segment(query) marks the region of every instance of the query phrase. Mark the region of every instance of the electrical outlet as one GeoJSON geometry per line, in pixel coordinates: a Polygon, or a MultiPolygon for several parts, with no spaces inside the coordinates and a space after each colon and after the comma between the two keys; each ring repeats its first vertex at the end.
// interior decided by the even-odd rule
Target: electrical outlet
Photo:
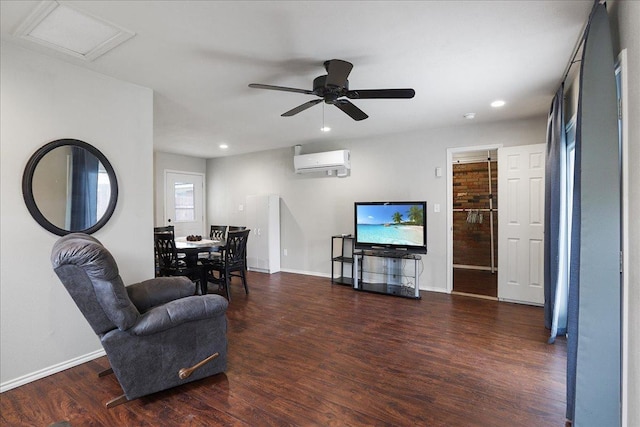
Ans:
{"type": "Polygon", "coordinates": [[[288,253],[287,249],[283,249],[283,255],[286,256],[288,255],[288,253]]]}
{"type": "Polygon", "coordinates": [[[435,213],[439,213],[440,211],[440,204],[434,204],[434,211],[435,213]]]}

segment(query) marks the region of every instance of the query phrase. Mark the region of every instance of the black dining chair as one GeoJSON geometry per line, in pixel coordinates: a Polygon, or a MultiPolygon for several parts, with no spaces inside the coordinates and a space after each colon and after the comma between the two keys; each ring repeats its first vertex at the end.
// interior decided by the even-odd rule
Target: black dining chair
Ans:
{"type": "MultiPolygon", "coordinates": [[[[211,225],[209,238],[212,240],[217,241],[224,241],[227,230],[227,226],[217,225],[211,225]]],[[[198,254],[199,261],[205,263],[212,260],[221,258],[221,252],[206,252],[198,254]]]]}
{"type": "MultiPolygon", "coordinates": [[[[229,231],[242,231],[247,229],[247,227],[245,226],[229,226],[229,231]]],[[[247,263],[246,254],[245,255],[245,272],[247,263]]]]}
{"type": "MultiPolygon", "coordinates": [[[[170,234],[175,241],[175,226],[171,225],[169,226],[164,226],[154,227],[154,233],[170,234]]],[[[155,265],[156,277],[160,277],[159,273],[160,263],[158,256],[157,249],[155,252],[155,265]]],[[[184,254],[178,254],[178,258],[184,258],[184,254]]]]}
{"type": "Polygon", "coordinates": [[[172,226],[168,226],[154,227],[154,233],[166,233],[171,234],[175,239],[175,227],[171,225],[172,226]]]}
{"type": "MultiPolygon", "coordinates": [[[[175,235],[174,226],[162,226],[160,227],[154,227],[154,234],[157,233],[164,233],[171,234],[175,239],[175,235]]],[[[155,275],[156,277],[160,277],[159,271],[160,267],[160,263],[157,250],[155,250],[155,275]]]]}
{"type": "Polygon", "coordinates": [[[239,277],[242,281],[246,294],[249,293],[246,277],[246,252],[247,242],[250,230],[246,229],[241,231],[229,231],[226,239],[226,243],[222,251],[222,256],[219,260],[214,260],[206,265],[209,272],[208,276],[208,281],[224,288],[228,300],[231,301],[230,290],[231,277],[239,277]],[[213,274],[217,271],[217,277],[213,274]]]}
{"type": "Polygon", "coordinates": [[[193,267],[188,267],[183,259],[179,259],[174,237],[171,233],[165,232],[154,233],[154,244],[156,256],[158,264],[157,276],[161,277],[174,276],[187,276],[193,281],[199,283],[202,293],[202,287],[200,281],[201,266],[193,267]]]}
{"type": "MultiPolygon", "coordinates": [[[[175,226],[171,225],[170,226],[166,226],[154,227],[154,233],[170,234],[173,238],[175,241],[175,226]]],[[[180,258],[184,258],[184,254],[178,254],[179,259],[180,258]]]]}
{"type": "Polygon", "coordinates": [[[211,225],[210,228],[210,239],[213,240],[224,240],[226,235],[228,226],[224,225],[211,225]]]}

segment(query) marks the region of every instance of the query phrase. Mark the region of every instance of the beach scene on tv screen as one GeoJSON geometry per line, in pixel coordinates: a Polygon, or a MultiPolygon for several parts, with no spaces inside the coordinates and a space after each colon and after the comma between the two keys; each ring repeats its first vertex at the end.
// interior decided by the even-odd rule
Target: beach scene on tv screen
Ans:
{"type": "Polygon", "coordinates": [[[406,205],[358,205],[356,215],[357,237],[359,243],[386,244],[420,246],[424,245],[424,214],[422,205],[410,204],[406,205]]]}

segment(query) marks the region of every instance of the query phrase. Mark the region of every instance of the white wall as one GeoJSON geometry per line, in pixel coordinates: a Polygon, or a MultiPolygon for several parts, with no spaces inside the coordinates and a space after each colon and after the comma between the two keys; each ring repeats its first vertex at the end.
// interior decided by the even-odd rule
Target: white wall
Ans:
{"type": "Polygon", "coordinates": [[[206,159],[163,152],[156,151],[154,154],[154,199],[155,221],[155,226],[164,226],[164,209],[165,197],[164,174],[165,170],[206,174],[206,159]]]}
{"type": "Polygon", "coordinates": [[[640,238],[640,223],[637,219],[640,215],[640,124],[638,120],[640,116],[640,39],[640,2],[628,0],[607,2],[612,28],[614,40],[614,50],[616,54],[623,49],[627,50],[628,67],[627,72],[629,91],[627,95],[628,110],[629,178],[629,195],[628,199],[630,224],[627,233],[629,237],[629,249],[627,271],[629,278],[629,286],[627,292],[623,297],[624,304],[628,307],[628,323],[626,356],[629,363],[624,373],[623,390],[627,392],[626,404],[626,413],[622,413],[627,426],[640,426],[640,357],[640,309],[640,238]]]}
{"type": "Polygon", "coordinates": [[[245,155],[207,160],[208,222],[242,226],[245,221],[244,212],[239,209],[247,195],[276,194],[281,195],[281,267],[286,271],[320,275],[330,275],[330,235],[353,232],[353,205],[354,201],[415,200],[426,200],[428,204],[428,254],[423,256],[424,270],[420,278],[420,289],[446,291],[446,238],[446,176],[435,177],[435,168],[440,167],[446,172],[447,148],[453,147],[501,144],[505,146],[544,143],[546,136],[546,116],[527,120],[480,125],[463,124],[455,128],[434,129],[420,133],[409,133],[375,139],[317,142],[303,147],[302,154],[339,149],[351,149],[351,175],[345,178],[329,177],[322,175],[296,175],[293,168],[293,148],[280,149],[245,155]],[[433,213],[433,203],[441,204],[441,213],[433,213]],[[283,256],[284,248],[289,256],[283,256]]]}
{"type": "Polygon", "coordinates": [[[87,142],[99,149],[110,161],[115,170],[119,186],[119,196],[115,212],[106,226],[95,234],[113,253],[118,262],[121,275],[126,284],[153,277],[153,245],[152,234],[153,214],[152,159],[153,129],[152,90],[116,80],[3,42],[0,51],[0,136],[1,160],[0,249],[0,389],[5,390],[100,354],[101,345],[50,266],[50,251],[57,237],[39,226],[27,211],[21,192],[21,181],[24,168],[31,155],[44,144],[60,138],[76,138],[87,142]]]}

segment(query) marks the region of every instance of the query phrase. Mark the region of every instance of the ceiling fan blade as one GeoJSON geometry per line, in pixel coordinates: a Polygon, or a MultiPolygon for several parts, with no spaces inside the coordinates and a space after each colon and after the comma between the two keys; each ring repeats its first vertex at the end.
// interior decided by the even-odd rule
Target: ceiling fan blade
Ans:
{"type": "Polygon", "coordinates": [[[346,61],[335,59],[333,59],[326,62],[325,66],[327,70],[327,75],[325,85],[325,87],[337,87],[344,88],[347,84],[347,79],[353,67],[352,64],[346,61]]]}
{"type": "Polygon", "coordinates": [[[353,90],[347,91],[346,96],[351,99],[406,99],[413,98],[415,94],[415,90],[406,88],[408,89],[377,89],[357,90],[353,90]]]}
{"type": "Polygon", "coordinates": [[[336,101],[334,105],[340,109],[356,121],[360,121],[368,118],[368,115],[361,110],[349,101],[344,99],[336,101]]]}
{"type": "Polygon", "coordinates": [[[272,90],[284,91],[300,93],[312,95],[313,93],[314,95],[313,91],[301,89],[293,88],[278,86],[252,83],[252,84],[247,85],[251,88],[267,89],[272,90]]]}
{"type": "Polygon", "coordinates": [[[323,101],[323,99],[314,99],[316,100],[309,101],[284,113],[280,116],[287,117],[292,116],[301,112],[323,101]]]}

